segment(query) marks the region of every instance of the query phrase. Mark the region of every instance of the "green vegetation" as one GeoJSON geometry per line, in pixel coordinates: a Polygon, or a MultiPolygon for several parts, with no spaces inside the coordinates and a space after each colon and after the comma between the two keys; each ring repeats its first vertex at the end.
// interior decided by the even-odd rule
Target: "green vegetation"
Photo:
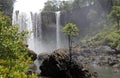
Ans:
{"type": "Polygon", "coordinates": [[[70,1],[64,1],[52,0],[48,1],[50,0],[48,0],[45,4],[43,11],[44,12],[52,12],[64,10],[71,10],[72,8],[72,2],[70,1]]]}
{"type": "Polygon", "coordinates": [[[25,44],[25,42],[24,42],[28,35],[27,36],[28,32],[29,31],[19,31],[19,27],[17,26],[12,26],[11,24],[11,20],[13,9],[13,5],[15,1],[16,0],[0,0],[0,78],[37,78],[37,76],[35,74],[29,75],[26,74],[28,69],[28,64],[32,63],[31,58],[27,55],[29,50],[25,44]]]}
{"type": "MultiPolygon", "coordinates": [[[[16,0],[0,0],[0,11],[2,11],[2,13],[0,13],[0,78],[37,78],[37,76],[35,74],[29,75],[26,74],[28,68],[28,64],[32,63],[31,58],[28,57],[27,54],[29,50],[26,46],[24,42],[28,35],[28,31],[19,31],[19,27],[17,26],[11,26],[11,18],[7,17],[9,16],[12,17],[13,5],[15,1],[16,0]],[[8,16],[4,16],[4,15],[8,15],[8,16]]],[[[107,45],[114,49],[119,48],[120,48],[120,8],[120,1],[118,0],[73,0],[73,2],[71,1],[63,1],[49,0],[46,3],[44,8],[43,11],[53,12],[61,10],[66,10],[68,11],[73,9],[74,8],[79,8],[84,7],[88,4],[89,6],[93,4],[96,4],[96,6],[98,5],[97,2],[98,1],[105,10],[110,10],[107,12],[111,11],[109,15],[109,16],[113,21],[114,23],[111,25],[109,24],[106,29],[103,30],[96,34],[95,36],[87,38],[87,39],[84,38],[86,43],[87,43],[90,45],[96,46],[97,45],[107,45]],[[113,8],[110,7],[114,6],[113,7],[113,8]],[[112,4],[114,5],[109,5],[112,4]],[[117,28],[118,30],[115,29],[117,28]]],[[[62,32],[66,34],[69,42],[70,64],[72,60],[72,43],[73,37],[77,36],[79,31],[76,25],[71,23],[69,23],[65,25],[65,26],[62,30],[62,32]]],[[[91,21],[92,25],[94,25],[98,28],[97,24],[102,25],[104,24],[100,22],[104,21],[104,20],[100,18],[96,18],[101,20],[97,20],[94,18],[95,14],[101,14],[101,17],[103,14],[103,18],[105,16],[103,12],[102,14],[99,10],[97,13],[97,10],[91,10],[88,15],[88,17],[91,21]],[[99,12],[101,13],[98,13],[99,12]],[[95,22],[96,21],[98,22],[95,22]],[[94,22],[96,23],[93,23],[94,22]]],[[[96,8],[97,9],[99,6],[96,8]]],[[[107,25],[106,23],[105,25],[107,25]]],[[[92,28],[94,28],[93,26],[92,28]]]]}
{"type": "Polygon", "coordinates": [[[105,45],[110,46],[110,47],[115,49],[116,48],[120,48],[120,43],[119,45],[120,41],[120,31],[119,30],[115,30],[115,29],[116,28],[112,27],[114,29],[108,30],[106,30],[106,29],[102,31],[101,31],[94,36],[92,37],[90,37],[86,38],[88,37],[84,38],[84,40],[85,42],[90,45],[96,46],[101,45],[105,45]]]}
{"type": "Polygon", "coordinates": [[[84,38],[86,41],[84,41],[90,45],[96,46],[99,45],[105,45],[109,46],[114,49],[117,50],[115,49],[120,49],[120,37],[119,22],[117,21],[120,21],[119,18],[120,20],[119,16],[120,18],[119,14],[120,16],[119,11],[120,9],[117,8],[120,8],[119,6],[115,7],[117,6],[113,6],[113,10],[110,12],[109,17],[110,17],[115,20],[115,24],[114,22],[111,24],[109,24],[109,28],[106,28],[102,30],[98,33],[92,37],[86,38],[88,37],[84,38]]]}
{"type": "Polygon", "coordinates": [[[69,48],[70,58],[69,57],[70,61],[70,65],[71,64],[72,58],[72,53],[71,55],[72,48],[72,44],[73,40],[72,42],[73,39],[72,38],[78,35],[78,31],[79,31],[76,25],[71,23],[66,24],[63,28],[62,31],[62,32],[66,34],[68,37],[69,48]]]}
{"type": "Polygon", "coordinates": [[[113,19],[115,23],[116,25],[117,23],[117,28],[119,31],[120,25],[120,6],[113,6],[113,8],[110,14],[109,13],[109,17],[113,19]]]}
{"type": "Polygon", "coordinates": [[[87,37],[82,40],[84,41],[89,45],[97,46],[98,45],[105,45],[109,46],[114,49],[120,48],[120,29],[119,31],[120,25],[119,26],[120,18],[120,6],[113,6],[113,8],[109,14],[108,15],[110,19],[109,19],[111,22],[111,18],[113,20],[111,24],[110,22],[108,25],[106,23],[107,27],[106,28],[100,31],[95,35],[91,37],[87,37]]]}
{"type": "Polygon", "coordinates": [[[45,4],[45,6],[43,10],[45,12],[51,12],[52,10],[52,12],[64,10],[70,11],[75,8],[81,8],[86,6],[90,6],[94,4],[96,4],[96,6],[97,8],[99,4],[98,4],[99,2],[102,7],[103,5],[103,8],[106,8],[104,9],[110,11],[113,4],[117,4],[115,3],[120,4],[118,2],[120,1],[118,0],[101,0],[103,1],[99,0],[72,0],[66,1],[52,0],[48,0],[45,4]]]}
{"type": "Polygon", "coordinates": [[[0,11],[4,13],[2,14],[4,14],[11,17],[12,15],[13,9],[13,5],[16,0],[0,0],[0,11]]]}
{"type": "Polygon", "coordinates": [[[28,68],[28,64],[32,63],[31,59],[30,58],[29,59],[27,55],[28,49],[25,44],[24,40],[27,36],[28,31],[27,33],[27,31],[22,31],[20,32],[18,27],[16,26],[11,26],[11,21],[9,17],[8,16],[4,16],[1,12],[0,15],[0,77],[3,78],[37,78],[37,76],[33,74],[34,75],[26,75],[27,70],[28,68]],[[27,59],[29,60],[26,60],[27,59]]]}

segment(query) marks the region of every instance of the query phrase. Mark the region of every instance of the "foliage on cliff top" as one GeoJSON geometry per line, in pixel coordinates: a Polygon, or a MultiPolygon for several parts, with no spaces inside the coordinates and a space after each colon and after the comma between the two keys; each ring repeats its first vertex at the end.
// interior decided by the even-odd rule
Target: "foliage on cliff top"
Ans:
{"type": "Polygon", "coordinates": [[[116,24],[118,24],[116,26],[119,31],[120,25],[119,26],[120,22],[120,6],[113,6],[112,10],[109,15],[110,18],[114,20],[112,21],[116,24]]]}
{"type": "Polygon", "coordinates": [[[107,29],[105,29],[99,32],[95,35],[91,37],[87,37],[83,39],[83,43],[84,42],[91,46],[105,45],[112,47],[110,48],[120,48],[120,43],[119,45],[120,41],[120,30],[116,30],[116,28],[112,26],[111,28],[107,29]]]}
{"type": "Polygon", "coordinates": [[[119,27],[120,17],[120,13],[119,15],[120,11],[120,6],[113,6],[113,7],[112,11],[108,14],[109,18],[110,21],[108,25],[106,24],[107,25],[105,29],[102,30],[92,37],[87,37],[89,38],[86,37],[84,41],[89,45],[95,45],[93,46],[100,45],[107,45],[111,47],[112,48],[117,49],[115,48],[120,48],[120,32],[119,27]],[[111,19],[113,20],[115,21],[111,21],[111,19]]]}

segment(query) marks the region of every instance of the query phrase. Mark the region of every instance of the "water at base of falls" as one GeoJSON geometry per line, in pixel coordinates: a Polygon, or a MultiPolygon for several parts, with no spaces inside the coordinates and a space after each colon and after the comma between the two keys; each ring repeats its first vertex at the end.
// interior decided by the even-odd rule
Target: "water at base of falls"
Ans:
{"type": "MultiPolygon", "coordinates": [[[[120,71],[116,72],[114,71],[117,69],[115,69],[111,67],[103,66],[103,67],[96,65],[92,65],[94,66],[90,66],[89,69],[92,73],[93,71],[98,73],[98,78],[120,78],[120,73],[119,75],[120,71]]],[[[118,71],[120,69],[117,68],[118,71]]]]}

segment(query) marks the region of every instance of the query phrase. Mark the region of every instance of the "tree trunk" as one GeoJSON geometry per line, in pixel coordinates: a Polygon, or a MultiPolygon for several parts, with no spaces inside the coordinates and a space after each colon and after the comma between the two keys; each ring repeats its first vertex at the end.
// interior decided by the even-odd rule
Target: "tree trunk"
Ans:
{"type": "Polygon", "coordinates": [[[117,19],[117,23],[118,31],[120,29],[119,26],[119,19],[117,19]]]}
{"type": "Polygon", "coordinates": [[[72,55],[71,53],[72,49],[72,45],[71,36],[68,36],[68,39],[69,43],[68,41],[69,47],[69,66],[71,67],[72,55]]]}

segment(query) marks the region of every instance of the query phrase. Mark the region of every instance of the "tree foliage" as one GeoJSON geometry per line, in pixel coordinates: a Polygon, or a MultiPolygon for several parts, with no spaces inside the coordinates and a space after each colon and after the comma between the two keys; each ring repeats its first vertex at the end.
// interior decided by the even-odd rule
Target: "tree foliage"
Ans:
{"type": "Polygon", "coordinates": [[[60,12],[62,10],[67,10],[68,11],[72,10],[73,6],[72,7],[72,2],[70,1],[61,1],[59,8],[60,12]]]}
{"type": "Polygon", "coordinates": [[[5,15],[12,16],[13,9],[13,5],[16,0],[0,0],[0,11],[2,11],[5,15]]]}
{"type": "Polygon", "coordinates": [[[7,56],[11,58],[14,58],[14,55],[16,51],[19,52],[24,52],[24,50],[22,51],[21,47],[22,49],[24,46],[22,44],[22,43],[26,36],[25,34],[28,33],[26,31],[20,32],[18,31],[18,27],[14,26],[11,26],[10,20],[11,21],[9,17],[7,16],[3,16],[1,13],[0,15],[0,48],[1,52],[0,50],[1,58],[4,57],[6,59],[8,59],[4,56],[7,56]],[[9,56],[10,55],[12,56],[9,56]]]}
{"type": "Polygon", "coordinates": [[[113,6],[112,10],[109,15],[110,19],[111,17],[117,25],[117,29],[119,29],[120,25],[119,22],[120,24],[120,6],[113,6]]]}
{"type": "Polygon", "coordinates": [[[113,6],[120,6],[120,0],[112,0],[113,6]]]}
{"type": "Polygon", "coordinates": [[[64,10],[71,10],[72,8],[72,1],[64,1],[52,0],[48,0],[45,4],[45,6],[43,10],[45,12],[52,12],[64,10]]]}
{"type": "Polygon", "coordinates": [[[84,38],[84,40],[83,41],[92,46],[94,46],[105,45],[110,47],[114,49],[120,48],[120,43],[119,45],[120,41],[120,30],[115,30],[115,29],[112,25],[109,29],[107,28],[99,32],[93,36],[92,37],[88,37],[84,38]]]}
{"type": "Polygon", "coordinates": [[[27,47],[26,47],[24,43],[24,39],[27,37],[27,33],[29,32],[25,31],[20,32],[18,26],[11,26],[11,22],[10,24],[11,21],[9,17],[8,16],[4,16],[1,12],[0,14],[0,77],[3,78],[38,78],[34,75],[31,75],[29,76],[24,73],[26,73],[28,68],[28,64],[31,63],[30,57],[29,59],[27,56],[27,52],[29,51],[27,47]]]}
{"type": "Polygon", "coordinates": [[[76,25],[71,23],[67,23],[69,24],[66,24],[62,30],[62,32],[66,34],[68,36],[72,37],[77,35],[79,30],[78,29],[76,25]]]}
{"type": "Polygon", "coordinates": [[[71,67],[72,57],[72,53],[71,55],[72,49],[72,37],[74,37],[78,35],[78,31],[79,31],[76,25],[71,23],[66,24],[63,28],[62,31],[62,32],[66,34],[68,36],[69,50],[69,55],[70,53],[69,57],[70,61],[70,65],[71,67]]]}
{"type": "Polygon", "coordinates": [[[45,3],[45,5],[43,11],[45,12],[49,12],[53,11],[51,12],[58,11],[59,6],[59,2],[56,0],[49,1],[49,0],[45,3]]]}

